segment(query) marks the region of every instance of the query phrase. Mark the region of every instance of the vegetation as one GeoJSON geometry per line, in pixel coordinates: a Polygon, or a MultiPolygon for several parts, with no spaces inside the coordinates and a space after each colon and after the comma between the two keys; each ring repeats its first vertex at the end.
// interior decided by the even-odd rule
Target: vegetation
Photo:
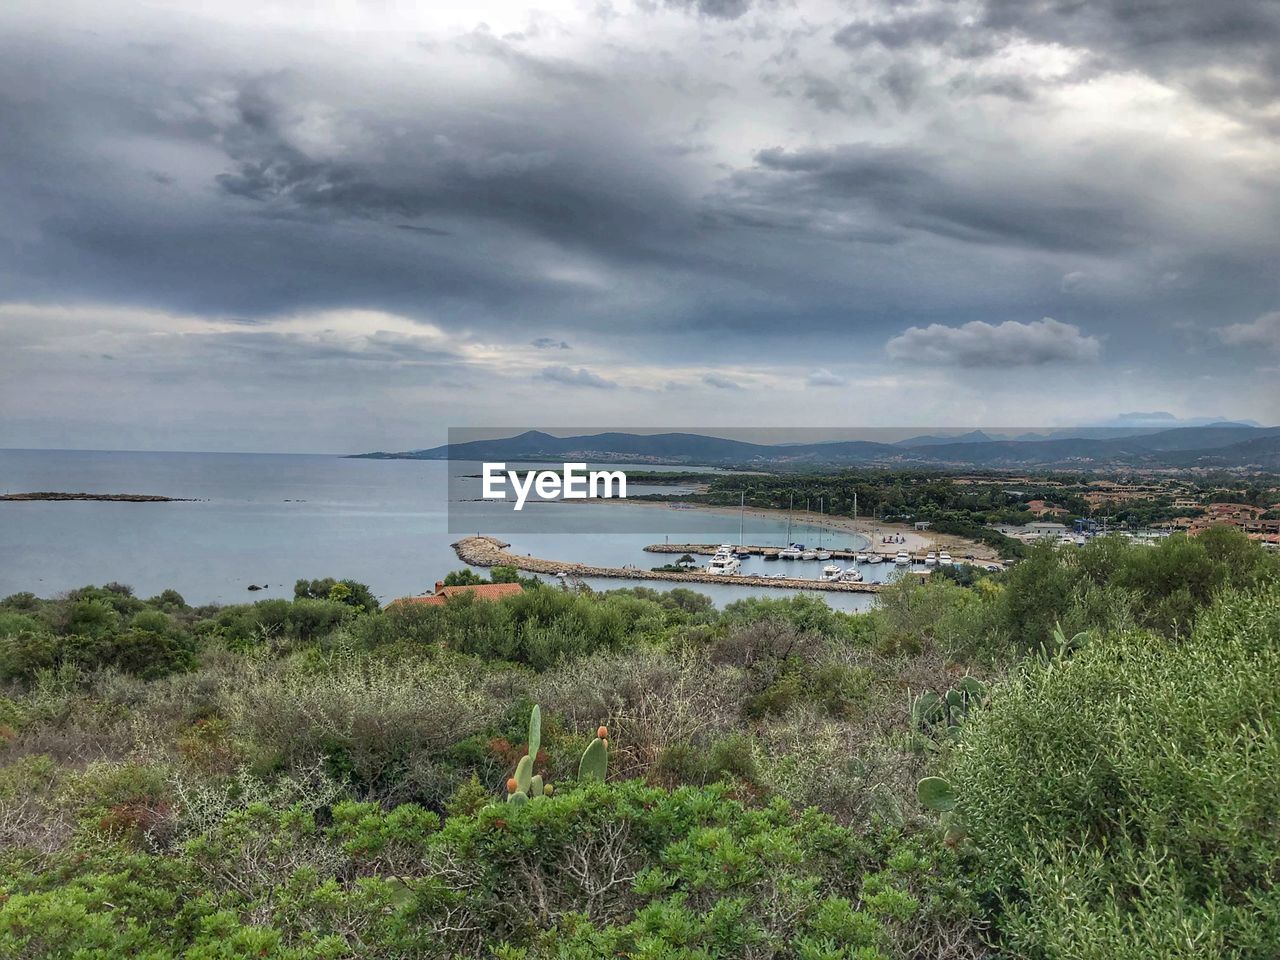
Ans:
{"type": "Polygon", "coordinates": [[[817,511],[820,502],[826,514],[840,516],[858,515],[893,522],[928,521],[933,530],[989,543],[1011,558],[1020,555],[1020,544],[987,527],[993,524],[1025,524],[1038,518],[1029,505],[1041,500],[1061,510],[1052,517],[1068,524],[1078,518],[1105,518],[1112,527],[1144,528],[1156,523],[1199,516],[1203,509],[1174,506],[1180,497],[1190,497],[1201,503],[1242,503],[1271,509],[1280,504],[1280,490],[1271,478],[1242,478],[1229,475],[1156,479],[1120,476],[1113,479],[1134,491],[1123,500],[1091,506],[1087,495],[1097,492],[1096,476],[1056,473],[1033,476],[990,474],[964,476],[932,470],[855,469],[839,471],[754,472],[709,474],[699,477],[705,492],[655,495],[651,499],[684,500],[736,507],[742,498],[748,506],[817,511]]]}
{"type": "Polygon", "coordinates": [[[531,582],[515,597],[376,608],[360,583],[300,581],[293,599],[197,609],[171,590],[143,601],[116,583],[45,600],[26,593],[0,600],[0,956],[19,958],[556,958],[1060,958],[1273,958],[1280,940],[1280,562],[1234,533],[1219,530],[1146,548],[1106,537],[1077,550],[1040,546],[1004,574],[964,569],[895,582],[869,614],[841,614],[813,596],[742,600],[720,610],[692,590],[573,591],[531,582]]]}

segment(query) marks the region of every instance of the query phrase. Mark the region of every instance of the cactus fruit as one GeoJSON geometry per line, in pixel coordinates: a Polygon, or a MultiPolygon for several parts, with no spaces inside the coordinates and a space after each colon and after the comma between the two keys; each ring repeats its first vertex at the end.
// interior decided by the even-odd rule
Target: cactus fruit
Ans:
{"type": "Polygon", "coordinates": [[[546,784],[543,789],[544,795],[546,796],[550,796],[554,793],[554,788],[552,784],[546,784]]]}
{"type": "Polygon", "coordinates": [[[608,736],[608,730],[606,726],[602,725],[597,728],[596,736],[600,739],[605,740],[608,736]]]}
{"type": "Polygon", "coordinates": [[[588,746],[583,753],[579,767],[579,779],[584,780],[590,779],[605,780],[607,772],[607,740],[597,736],[588,746]]]}
{"type": "Polygon", "coordinates": [[[507,780],[506,786],[509,794],[515,793],[518,789],[518,780],[514,777],[512,777],[507,780]]]}

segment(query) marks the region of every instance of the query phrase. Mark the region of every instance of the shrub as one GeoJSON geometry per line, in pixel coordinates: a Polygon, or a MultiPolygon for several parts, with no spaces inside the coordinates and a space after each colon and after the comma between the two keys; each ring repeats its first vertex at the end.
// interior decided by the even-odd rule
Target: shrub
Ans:
{"type": "Polygon", "coordinates": [[[1008,911],[1000,923],[1014,951],[1036,956],[1109,957],[1267,957],[1280,939],[1280,895],[1274,866],[1280,861],[1280,842],[1274,828],[1280,809],[1274,786],[1280,765],[1280,588],[1272,585],[1252,595],[1226,594],[1203,616],[1193,634],[1173,650],[1167,640],[1139,632],[1092,640],[1068,660],[1034,660],[1021,675],[1000,687],[990,707],[970,719],[949,768],[959,801],[957,812],[985,858],[982,878],[1008,911]]]}
{"type": "Polygon", "coordinates": [[[438,757],[448,746],[485,728],[502,710],[483,687],[483,674],[460,664],[444,662],[387,662],[366,657],[344,656],[327,663],[325,673],[263,670],[236,689],[227,689],[222,711],[255,747],[258,766],[306,766],[325,759],[334,775],[351,781],[361,792],[390,800],[412,799],[438,803],[454,789],[458,775],[438,767],[438,757]]]}

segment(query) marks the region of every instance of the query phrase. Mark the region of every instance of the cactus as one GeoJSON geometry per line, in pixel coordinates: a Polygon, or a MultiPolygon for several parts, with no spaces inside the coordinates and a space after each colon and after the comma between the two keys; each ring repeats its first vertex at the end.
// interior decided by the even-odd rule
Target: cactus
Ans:
{"type": "Polygon", "coordinates": [[[918,730],[924,731],[932,727],[939,727],[942,734],[952,736],[957,734],[974,709],[986,703],[987,695],[987,686],[976,678],[967,676],[957,682],[955,687],[942,693],[926,692],[917,697],[912,706],[912,722],[918,730]]]}
{"type": "Polygon", "coordinates": [[[607,728],[602,726],[597,729],[597,735],[583,752],[579,767],[579,780],[593,779],[604,781],[607,774],[607,728]]]}
{"type": "Polygon", "coordinates": [[[507,801],[520,806],[533,798],[549,795],[553,790],[549,784],[544,784],[542,776],[532,774],[541,742],[541,713],[539,705],[534,705],[531,711],[528,729],[528,745],[526,753],[518,761],[514,775],[507,782],[507,801]]]}
{"type": "Polygon", "coordinates": [[[932,776],[919,780],[917,788],[917,796],[922,806],[940,814],[940,823],[944,830],[944,841],[948,846],[955,847],[967,838],[967,832],[960,812],[956,810],[959,797],[953,785],[947,780],[941,777],[932,776]]]}
{"type": "Polygon", "coordinates": [[[526,753],[518,762],[515,773],[515,778],[517,782],[519,791],[528,793],[531,782],[533,762],[533,757],[526,753]]]}
{"type": "Polygon", "coordinates": [[[926,692],[916,699],[912,708],[912,718],[916,726],[921,728],[927,724],[937,722],[942,719],[941,699],[936,693],[926,692]]]}
{"type": "Polygon", "coordinates": [[[528,732],[528,755],[536,759],[541,743],[541,715],[540,706],[535,704],[531,711],[528,732]]]}
{"type": "Polygon", "coordinates": [[[949,812],[955,809],[957,801],[957,795],[951,783],[944,778],[931,776],[921,779],[918,784],[917,791],[918,798],[921,804],[928,809],[940,812],[949,812]]]}

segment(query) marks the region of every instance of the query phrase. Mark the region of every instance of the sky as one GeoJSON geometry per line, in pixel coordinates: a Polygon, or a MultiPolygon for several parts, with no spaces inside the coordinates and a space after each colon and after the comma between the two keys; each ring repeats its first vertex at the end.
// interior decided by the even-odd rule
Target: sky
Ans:
{"type": "Polygon", "coordinates": [[[1280,421],[1280,4],[1267,0],[605,0],[450,4],[387,0],[94,2],[7,0],[0,20],[0,447],[327,452],[412,449],[442,442],[448,427],[585,425],[615,428],[1057,425],[1111,421],[1125,411],[1280,421]]]}

